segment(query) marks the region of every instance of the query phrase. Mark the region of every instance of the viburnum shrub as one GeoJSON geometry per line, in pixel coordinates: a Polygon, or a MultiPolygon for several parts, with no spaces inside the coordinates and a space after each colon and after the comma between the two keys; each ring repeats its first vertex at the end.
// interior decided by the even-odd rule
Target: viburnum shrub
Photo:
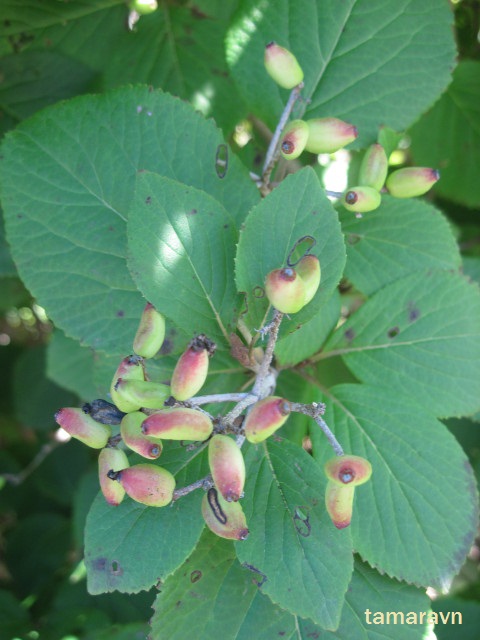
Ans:
{"type": "MultiPolygon", "coordinates": [[[[393,163],[407,140],[402,134],[440,95],[449,82],[455,53],[446,2],[415,0],[384,8],[363,0],[352,2],[302,0],[289,6],[242,1],[226,32],[226,59],[245,108],[233,116],[214,99],[228,73],[220,70],[202,98],[190,95],[191,104],[155,87],[137,84],[73,98],[44,109],[6,135],[2,148],[1,196],[12,253],[21,276],[56,325],[52,345],[72,360],[64,384],[72,389],[81,366],[91,373],[98,396],[58,410],[54,419],[69,435],[96,450],[99,491],[89,510],[85,528],[85,563],[89,593],[136,592],[158,586],[151,623],[151,639],[314,637],[370,638],[364,610],[428,611],[427,587],[445,592],[470,551],[477,529],[478,503],[474,474],[460,446],[439,418],[472,415],[480,408],[480,292],[463,273],[456,240],[442,213],[421,197],[443,180],[438,168],[393,163]],[[322,163],[339,150],[350,161],[345,188],[335,191],[324,187],[322,163]],[[268,141],[260,151],[238,146],[239,132],[258,127],[268,141]],[[223,131],[194,107],[216,118],[223,131]]],[[[147,38],[161,25],[160,3],[130,3],[130,36],[147,38]]],[[[193,20],[209,21],[208,6],[188,5],[193,20]]],[[[424,637],[425,619],[412,628],[412,637],[424,637]]],[[[62,365],[52,346],[51,369],[62,365]]],[[[126,63],[124,81],[143,79],[132,77],[126,63]]],[[[406,638],[395,628],[388,637],[406,638]]]]}

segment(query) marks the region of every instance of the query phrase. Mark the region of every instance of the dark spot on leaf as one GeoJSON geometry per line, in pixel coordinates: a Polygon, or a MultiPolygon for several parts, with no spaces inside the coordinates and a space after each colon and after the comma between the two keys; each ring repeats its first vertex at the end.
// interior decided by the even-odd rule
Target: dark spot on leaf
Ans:
{"type": "Polygon", "coordinates": [[[268,579],[266,575],[258,569],[252,565],[245,562],[241,564],[243,565],[242,566],[257,574],[261,576],[261,580],[253,579],[253,583],[260,587],[264,584],[267,580],[268,579]]]}
{"type": "Polygon", "coordinates": [[[279,630],[278,635],[282,637],[284,636],[286,632],[284,631],[280,631],[279,630]]]}
{"type": "Polygon", "coordinates": [[[123,574],[123,570],[121,566],[116,560],[112,561],[110,570],[112,574],[116,576],[120,576],[123,574]]]}
{"type": "Polygon", "coordinates": [[[114,227],[110,226],[109,225],[108,230],[112,232],[115,231],[114,227]]]}
{"type": "Polygon", "coordinates": [[[408,307],[408,313],[409,321],[412,322],[416,321],[420,316],[421,315],[420,311],[413,302],[409,302],[408,307]]]}
{"type": "Polygon", "coordinates": [[[119,310],[116,312],[116,316],[119,317],[124,317],[125,313],[123,310],[119,310]]]}
{"type": "Polygon", "coordinates": [[[220,144],[217,148],[215,158],[215,168],[217,175],[222,180],[226,175],[228,168],[228,148],[226,144],[220,144]]]}
{"type": "Polygon", "coordinates": [[[24,217],[23,214],[17,214],[17,219],[22,219],[24,217]]]}
{"type": "Polygon", "coordinates": [[[200,8],[195,5],[191,7],[190,11],[193,18],[200,20],[208,19],[210,17],[209,16],[200,10],[200,8]]]}
{"type": "Polygon", "coordinates": [[[253,289],[252,293],[255,298],[260,299],[264,297],[265,297],[265,289],[264,291],[263,287],[257,286],[253,289]]]}
{"type": "Polygon", "coordinates": [[[145,203],[147,204],[151,204],[152,201],[152,197],[151,196],[147,196],[146,200],[145,198],[145,203]]]}
{"type": "Polygon", "coordinates": [[[92,562],[92,566],[95,571],[104,571],[106,567],[107,559],[104,557],[100,557],[98,558],[97,558],[92,562]]]}
{"type": "Polygon", "coordinates": [[[191,572],[190,577],[191,582],[194,583],[201,579],[202,577],[202,572],[198,570],[196,570],[191,572]]]}
{"type": "Polygon", "coordinates": [[[223,227],[224,229],[228,229],[229,228],[229,224],[224,224],[223,227]]]}
{"type": "Polygon", "coordinates": [[[181,606],[182,602],[180,599],[179,601],[177,601],[175,605],[177,608],[181,606]]]}
{"type": "Polygon", "coordinates": [[[396,336],[400,333],[400,330],[398,326],[396,326],[391,328],[390,328],[387,333],[388,337],[392,338],[396,336]]]}
{"type": "Polygon", "coordinates": [[[360,235],[351,233],[352,234],[348,234],[346,239],[348,244],[353,245],[354,245],[360,241],[361,240],[361,236],[360,235]]]}
{"type": "Polygon", "coordinates": [[[187,215],[194,215],[198,213],[197,209],[191,209],[191,211],[187,212],[187,215]]]}
{"type": "Polygon", "coordinates": [[[298,533],[303,537],[309,537],[311,533],[311,526],[308,513],[304,511],[309,509],[306,507],[296,507],[294,515],[294,521],[295,527],[298,533]]]}
{"type": "Polygon", "coordinates": [[[354,329],[350,328],[344,332],[344,336],[346,340],[350,342],[351,341],[354,339],[356,334],[355,333],[354,329]]]}
{"type": "Polygon", "coordinates": [[[314,210],[310,213],[313,215],[318,215],[318,211],[316,210],[314,210]]]}
{"type": "Polygon", "coordinates": [[[310,253],[311,249],[315,246],[317,241],[314,237],[309,235],[305,235],[297,239],[289,253],[287,257],[287,264],[289,267],[293,267],[304,257],[310,253]]]}

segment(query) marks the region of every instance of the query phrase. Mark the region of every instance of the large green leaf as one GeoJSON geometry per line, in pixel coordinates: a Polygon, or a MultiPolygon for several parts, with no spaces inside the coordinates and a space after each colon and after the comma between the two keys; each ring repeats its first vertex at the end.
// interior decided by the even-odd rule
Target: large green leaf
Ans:
{"type": "Polygon", "coordinates": [[[76,341],[65,336],[60,330],[56,329],[53,333],[47,348],[46,372],[48,377],[58,385],[73,392],[84,400],[92,400],[96,397],[97,391],[93,379],[95,353],[91,349],[83,347],[76,341]]]}
{"type": "MultiPolygon", "coordinates": [[[[197,491],[183,497],[171,505],[161,508],[147,507],[126,497],[118,507],[109,506],[101,493],[96,498],[87,517],[85,536],[85,563],[87,568],[88,590],[92,595],[115,590],[129,593],[149,588],[176,570],[193,550],[204,526],[200,508],[202,495],[197,491]]],[[[170,442],[162,454],[161,465],[175,475],[177,487],[185,486],[205,476],[209,470],[204,455],[197,452],[187,452],[181,444],[170,442]]]]}
{"type": "Polygon", "coordinates": [[[285,318],[282,324],[282,334],[290,333],[315,315],[332,294],[340,280],[345,262],[345,249],[337,215],[312,169],[306,168],[288,177],[251,211],[241,231],[236,260],[236,280],[238,290],[245,293],[247,311],[243,317],[252,329],[259,329],[263,324],[269,305],[263,289],[266,275],[272,270],[286,266],[287,258],[297,242],[307,235],[313,237],[316,243],[310,251],[320,259],[322,276],[320,287],[313,300],[289,320],[285,318]]]}
{"type": "Polygon", "coordinates": [[[183,640],[194,633],[196,640],[207,640],[218,636],[225,640],[266,640],[279,636],[289,638],[294,629],[294,621],[291,615],[279,609],[260,593],[250,571],[240,566],[236,559],[233,542],[219,539],[206,530],[192,556],[165,584],[154,605],[155,611],[152,621],[152,640],[183,640]]]}
{"type": "Polygon", "coordinates": [[[440,170],[441,177],[434,187],[435,192],[442,197],[470,207],[480,207],[480,186],[477,169],[480,163],[480,61],[464,60],[459,65],[454,73],[452,82],[445,93],[429,112],[414,125],[409,132],[412,138],[411,147],[414,161],[418,165],[435,167],[440,170]]]}
{"type": "Polygon", "coordinates": [[[370,295],[387,284],[405,276],[426,269],[459,269],[461,261],[457,245],[446,219],[437,209],[420,200],[404,200],[383,196],[380,208],[367,214],[361,218],[357,218],[350,212],[342,210],[340,217],[347,247],[347,260],[345,275],[363,294],[370,295]]]}
{"type": "Polygon", "coordinates": [[[283,608],[302,617],[309,618],[324,628],[335,629],[339,624],[344,596],[350,579],[353,566],[351,541],[349,530],[336,530],[326,513],[323,502],[326,480],[322,470],[305,450],[285,439],[269,439],[262,445],[249,447],[246,453],[247,477],[243,505],[250,533],[246,541],[235,543],[239,561],[248,564],[262,583],[262,591],[283,608]]]}
{"type": "Polygon", "coordinates": [[[259,5],[256,0],[244,0],[227,39],[227,58],[235,78],[252,109],[273,127],[287,96],[287,91],[278,88],[263,67],[264,46],[273,40],[290,49],[298,59],[304,71],[305,88],[302,93],[306,100],[298,105],[294,117],[315,117],[334,116],[353,122],[360,129],[358,142],[362,145],[376,141],[378,126],[386,125],[396,130],[403,130],[431,105],[448,84],[455,61],[455,50],[450,7],[442,0],[399,0],[395,3],[373,2],[369,0],[297,0],[293,3],[283,0],[267,0],[259,5]]]}
{"type": "MultiPolygon", "coordinates": [[[[475,536],[478,519],[478,497],[474,475],[464,452],[449,431],[424,408],[421,402],[401,393],[397,387],[387,390],[364,385],[340,385],[330,390],[325,399],[327,404],[326,421],[347,453],[363,456],[371,462],[373,472],[370,481],[356,489],[353,516],[351,525],[353,546],[371,565],[393,577],[420,585],[446,590],[463,563],[475,536]]],[[[314,457],[322,464],[332,456],[322,432],[315,425],[311,430],[314,457]]]]}
{"type": "Polygon", "coordinates": [[[3,147],[2,174],[2,195],[5,211],[7,234],[21,277],[55,323],[68,335],[90,346],[115,353],[130,352],[132,339],[145,302],[136,289],[126,266],[126,217],[133,194],[136,174],[139,169],[153,170],[165,176],[203,190],[215,197],[238,221],[259,197],[256,189],[238,160],[231,155],[225,177],[221,179],[217,174],[215,162],[218,146],[224,144],[220,132],[212,122],[206,121],[188,105],[166,94],[143,87],[116,90],[101,96],[85,96],[44,110],[7,135],[3,147]]]}
{"type": "Polygon", "coordinates": [[[378,291],[333,334],[320,358],[341,355],[347,365],[359,380],[388,388],[392,393],[405,392],[417,399],[435,415],[441,417],[467,415],[478,410],[480,403],[480,295],[479,288],[457,273],[424,271],[403,278],[378,291]]]}
{"type": "Polygon", "coordinates": [[[191,336],[205,332],[209,338],[228,345],[228,336],[235,328],[235,318],[239,311],[236,307],[237,295],[234,280],[234,259],[237,234],[234,221],[221,204],[205,192],[155,174],[142,172],[138,175],[135,195],[129,212],[128,233],[130,271],[143,294],[154,306],[168,316],[172,323],[191,336]]]}

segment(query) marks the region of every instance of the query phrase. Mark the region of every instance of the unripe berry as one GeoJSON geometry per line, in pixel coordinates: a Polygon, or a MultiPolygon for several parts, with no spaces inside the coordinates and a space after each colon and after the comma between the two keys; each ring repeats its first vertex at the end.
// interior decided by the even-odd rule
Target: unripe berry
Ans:
{"type": "Polygon", "coordinates": [[[300,156],[305,148],[309,134],[309,128],[306,122],[302,120],[294,120],[288,124],[283,133],[280,146],[281,154],[285,159],[294,159],[300,156]]]}
{"type": "Polygon", "coordinates": [[[213,424],[209,417],[205,414],[197,410],[186,408],[176,408],[172,409],[167,409],[151,415],[142,422],[142,432],[146,435],[157,438],[161,438],[173,440],[181,440],[204,441],[209,438],[213,430],[213,424]]]}
{"type": "Polygon", "coordinates": [[[245,419],[244,426],[245,435],[248,441],[253,443],[257,443],[261,442],[270,436],[286,422],[291,410],[290,403],[286,400],[280,397],[274,396],[269,396],[255,404],[245,419]]]}
{"type": "Polygon", "coordinates": [[[97,422],[89,415],[79,408],[63,408],[56,412],[55,417],[56,422],[71,436],[79,440],[90,447],[100,449],[105,447],[111,435],[111,430],[110,426],[97,422]]]}
{"type": "Polygon", "coordinates": [[[301,310],[305,304],[305,284],[294,269],[290,267],[273,270],[267,275],[265,285],[265,291],[268,299],[271,304],[282,313],[295,313],[301,310]]]}
{"type": "Polygon", "coordinates": [[[152,438],[144,434],[142,430],[142,424],[146,417],[144,413],[140,412],[132,412],[125,415],[120,426],[120,433],[126,446],[140,455],[149,459],[157,459],[161,454],[163,447],[161,440],[152,438]]]}
{"type": "Polygon", "coordinates": [[[303,257],[298,263],[295,268],[296,271],[304,283],[305,287],[305,305],[311,301],[317,292],[321,278],[321,268],[319,259],[315,256],[310,254],[303,257]]]}
{"type": "Polygon", "coordinates": [[[381,203],[381,195],[376,189],[366,186],[357,186],[348,190],[343,196],[341,201],[343,205],[347,210],[361,213],[373,210],[379,207],[381,203]]]}
{"type": "Polygon", "coordinates": [[[351,455],[342,455],[329,460],[325,464],[324,469],[326,474],[330,481],[340,485],[346,485],[357,486],[365,483],[370,479],[372,472],[372,468],[369,461],[359,456],[351,455]]]}
{"type": "Polygon", "coordinates": [[[209,465],[212,477],[216,487],[222,496],[227,502],[238,501],[242,496],[245,480],[245,465],[242,453],[235,440],[225,435],[217,434],[210,439],[208,450],[209,465]]]}
{"type": "Polygon", "coordinates": [[[180,357],[173,372],[170,386],[172,395],[179,401],[184,401],[194,396],[202,387],[207,377],[209,365],[209,358],[215,353],[216,345],[202,333],[191,341],[188,348],[180,357]]]}
{"type": "Polygon", "coordinates": [[[305,149],[310,152],[318,154],[323,153],[333,153],[337,151],[355,140],[358,136],[358,132],[356,127],[339,119],[331,117],[308,120],[309,134],[305,149]]]}
{"type": "Polygon", "coordinates": [[[351,485],[342,485],[329,481],[327,484],[325,497],[326,507],[328,513],[334,525],[339,529],[349,526],[351,521],[353,509],[353,502],[355,487],[351,485]]]}
{"type": "Polygon", "coordinates": [[[303,71],[294,55],[287,49],[278,45],[274,41],[266,45],[264,57],[264,62],[267,72],[278,85],[286,89],[292,89],[303,81],[304,76],[303,71]]]}
{"type": "Polygon", "coordinates": [[[175,487],[175,479],[173,475],[165,469],[149,463],[142,463],[116,472],[112,471],[107,475],[113,480],[117,480],[132,499],[147,506],[160,507],[168,505],[172,500],[175,487]]]}
{"type": "Polygon", "coordinates": [[[379,192],[384,185],[388,170],[388,159],[383,146],[377,143],[370,146],[367,150],[361,162],[358,181],[360,185],[371,187],[379,192]]]}
{"type": "Polygon", "coordinates": [[[127,402],[131,407],[135,406],[137,410],[141,408],[158,409],[162,409],[166,400],[170,397],[171,393],[170,387],[165,384],[142,380],[128,380],[120,377],[114,387],[118,397],[123,401],[127,402]]]}
{"type": "Polygon", "coordinates": [[[430,168],[416,167],[410,167],[395,171],[389,175],[386,181],[386,185],[387,189],[392,196],[399,198],[411,198],[425,194],[435,183],[440,177],[439,171],[430,168]]]}
{"type": "Polygon", "coordinates": [[[239,502],[227,502],[215,488],[211,488],[204,496],[202,502],[202,514],[209,529],[218,536],[223,538],[243,541],[247,538],[249,531],[247,527],[245,515],[239,502]]]}
{"type": "Polygon", "coordinates": [[[117,507],[122,501],[125,495],[125,490],[119,483],[112,480],[107,475],[109,471],[118,471],[127,468],[129,464],[128,458],[122,449],[108,447],[101,450],[98,458],[99,474],[99,479],[101,490],[107,503],[117,507]]]}
{"type": "Polygon", "coordinates": [[[137,332],[134,339],[133,345],[133,349],[136,354],[145,358],[151,358],[156,355],[163,343],[165,336],[165,318],[148,302],[143,311],[137,332]]]}
{"type": "Polygon", "coordinates": [[[110,394],[112,399],[115,404],[122,412],[127,413],[131,411],[136,411],[139,407],[138,403],[132,403],[122,398],[116,391],[115,387],[120,377],[124,380],[144,380],[145,376],[143,364],[143,359],[138,356],[133,355],[125,357],[118,367],[113,377],[110,389],[110,394]]]}

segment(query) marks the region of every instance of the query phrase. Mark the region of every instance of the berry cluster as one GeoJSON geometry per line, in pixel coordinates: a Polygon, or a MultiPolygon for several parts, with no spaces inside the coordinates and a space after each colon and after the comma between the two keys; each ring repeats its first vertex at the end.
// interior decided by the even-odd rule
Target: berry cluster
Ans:
{"type": "MultiPolygon", "coordinates": [[[[440,177],[437,170],[420,167],[412,167],[396,170],[387,177],[388,169],[388,159],[383,146],[377,143],[368,147],[361,164],[358,179],[358,185],[348,189],[341,198],[342,204],[346,209],[359,214],[379,208],[381,201],[381,191],[385,190],[392,196],[400,198],[409,198],[425,194],[440,177]]],[[[334,117],[326,117],[308,120],[295,119],[286,125],[280,141],[280,153],[285,159],[292,160],[298,158],[304,150],[317,154],[332,154],[354,141],[358,135],[357,127],[334,117]]],[[[304,74],[297,60],[291,52],[271,41],[266,47],[264,61],[267,72],[281,87],[289,89],[302,86],[304,74]]]]}
{"type": "MultiPolygon", "coordinates": [[[[239,501],[243,495],[246,471],[241,447],[245,439],[255,445],[269,437],[284,424],[293,410],[309,413],[306,407],[261,390],[246,394],[238,401],[235,422],[222,416],[213,417],[201,408],[202,397],[195,397],[206,381],[210,357],[215,353],[215,344],[203,334],[193,339],[176,363],[169,384],[149,381],[144,361],[155,356],[161,348],[165,334],[165,318],[150,304],[146,304],[133,344],[135,354],[123,358],[114,374],[110,389],[111,402],[96,400],[79,408],[62,408],[54,418],[68,433],[90,447],[101,449],[98,461],[100,488],[107,502],[117,507],[125,496],[151,507],[163,507],[194,489],[203,488],[202,514],[208,527],[219,536],[243,541],[248,534],[246,519],[239,501]],[[189,487],[176,490],[175,478],[168,470],[150,461],[130,466],[126,451],[130,450],[151,461],[158,459],[163,451],[163,440],[188,441],[208,445],[209,476],[189,487]]],[[[276,269],[268,274],[265,281],[266,294],[275,311],[273,324],[278,328],[284,313],[295,313],[311,301],[318,290],[321,276],[320,262],[316,256],[309,254],[302,257],[295,266],[276,269]]],[[[354,486],[368,480],[370,464],[358,457],[342,456],[344,464],[338,472],[337,457],[326,466],[329,482],[327,496],[327,509],[336,527],[344,527],[350,522],[354,486]],[[345,479],[347,466],[352,479],[345,479]],[[336,488],[339,482],[350,486],[336,488]]],[[[265,354],[258,366],[269,372],[272,357],[265,354]]],[[[219,395],[217,401],[232,399],[229,394],[219,395]]],[[[203,396],[205,403],[216,400],[211,396],[203,396]]]]}

